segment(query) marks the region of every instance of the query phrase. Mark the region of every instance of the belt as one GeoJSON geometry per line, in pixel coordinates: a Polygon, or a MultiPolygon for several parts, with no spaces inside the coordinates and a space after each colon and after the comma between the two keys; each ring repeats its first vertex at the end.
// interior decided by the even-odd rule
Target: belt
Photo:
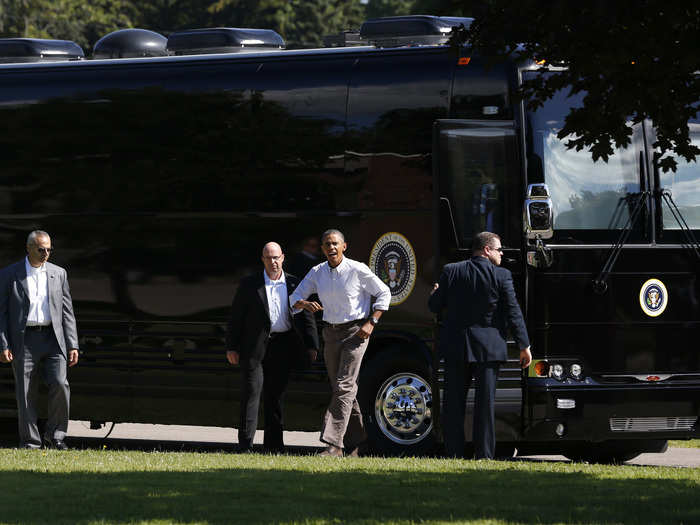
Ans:
{"type": "Polygon", "coordinates": [[[364,319],[358,319],[342,323],[335,324],[326,322],[324,320],[324,325],[330,328],[335,329],[341,329],[346,328],[359,323],[363,323],[367,320],[363,318],[364,319]]]}
{"type": "Polygon", "coordinates": [[[289,331],[281,332],[271,332],[268,337],[270,340],[283,336],[290,334],[293,330],[287,330],[289,331]]]}
{"type": "Polygon", "coordinates": [[[47,330],[53,326],[51,325],[35,325],[29,326],[29,325],[25,327],[26,332],[27,331],[38,331],[47,330]]]}

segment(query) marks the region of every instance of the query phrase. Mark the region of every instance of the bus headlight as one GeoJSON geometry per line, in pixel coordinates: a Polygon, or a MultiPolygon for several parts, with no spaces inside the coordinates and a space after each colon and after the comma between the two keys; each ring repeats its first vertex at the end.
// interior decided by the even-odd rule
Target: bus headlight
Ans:
{"type": "Polygon", "coordinates": [[[561,364],[557,363],[553,364],[552,364],[550,368],[550,372],[552,377],[558,380],[562,380],[564,376],[564,368],[561,364]]]}
{"type": "Polygon", "coordinates": [[[572,364],[569,371],[572,378],[577,379],[575,380],[580,380],[582,375],[582,368],[580,364],[576,363],[572,364]]]}

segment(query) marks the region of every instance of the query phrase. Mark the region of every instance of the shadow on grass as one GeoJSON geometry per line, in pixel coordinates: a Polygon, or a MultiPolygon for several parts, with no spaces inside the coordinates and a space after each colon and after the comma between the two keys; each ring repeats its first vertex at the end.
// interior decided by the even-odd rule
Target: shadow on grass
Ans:
{"type": "Polygon", "coordinates": [[[695,503],[698,489],[696,481],[671,479],[606,479],[579,472],[562,473],[491,470],[485,468],[457,473],[386,471],[379,473],[357,472],[304,472],[284,470],[226,469],[200,472],[42,473],[23,471],[0,473],[0,484],[3,488],[0,522],[40,523],[141,522],[156,521],[186,523],[192,522],[213,524],[306,522],[365,523],[494,520],[516,523],[695,523],[700,523],[700,508],[695,503]]]}

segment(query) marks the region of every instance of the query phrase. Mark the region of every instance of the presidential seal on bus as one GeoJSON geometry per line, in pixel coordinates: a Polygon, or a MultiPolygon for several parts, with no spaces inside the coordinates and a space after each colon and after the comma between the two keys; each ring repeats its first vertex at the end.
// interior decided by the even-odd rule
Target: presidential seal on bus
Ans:
{"type": "Polygon", "coordinates": [[[652,317],[657,317],[663,313],[668,303],[668,294],[665,286],[659,279],[649,279],[642,285],[639,296],[640,305],[645,314],[652,317]]]}
{"type": "Polygon", "coordinates": [[[403,302],[411,293],[415,284],[417,272],[415,253],[409,241],[401,234],[394,232],[389,232],[382,235],[375,243],[370,254],[369,267],[391,290],[391,306],[397,305],[403,302]]]}

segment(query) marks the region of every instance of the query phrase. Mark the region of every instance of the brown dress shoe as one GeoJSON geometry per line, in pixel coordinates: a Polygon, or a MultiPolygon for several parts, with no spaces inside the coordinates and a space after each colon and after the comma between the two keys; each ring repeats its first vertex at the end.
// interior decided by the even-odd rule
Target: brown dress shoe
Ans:
{"type": "Polygon", "coordinates": [[[319,456],[336,457],[343,457],[343,452],[341,448],[331,445],[329,445],[326,449],[319,454],[319,456]]]}

